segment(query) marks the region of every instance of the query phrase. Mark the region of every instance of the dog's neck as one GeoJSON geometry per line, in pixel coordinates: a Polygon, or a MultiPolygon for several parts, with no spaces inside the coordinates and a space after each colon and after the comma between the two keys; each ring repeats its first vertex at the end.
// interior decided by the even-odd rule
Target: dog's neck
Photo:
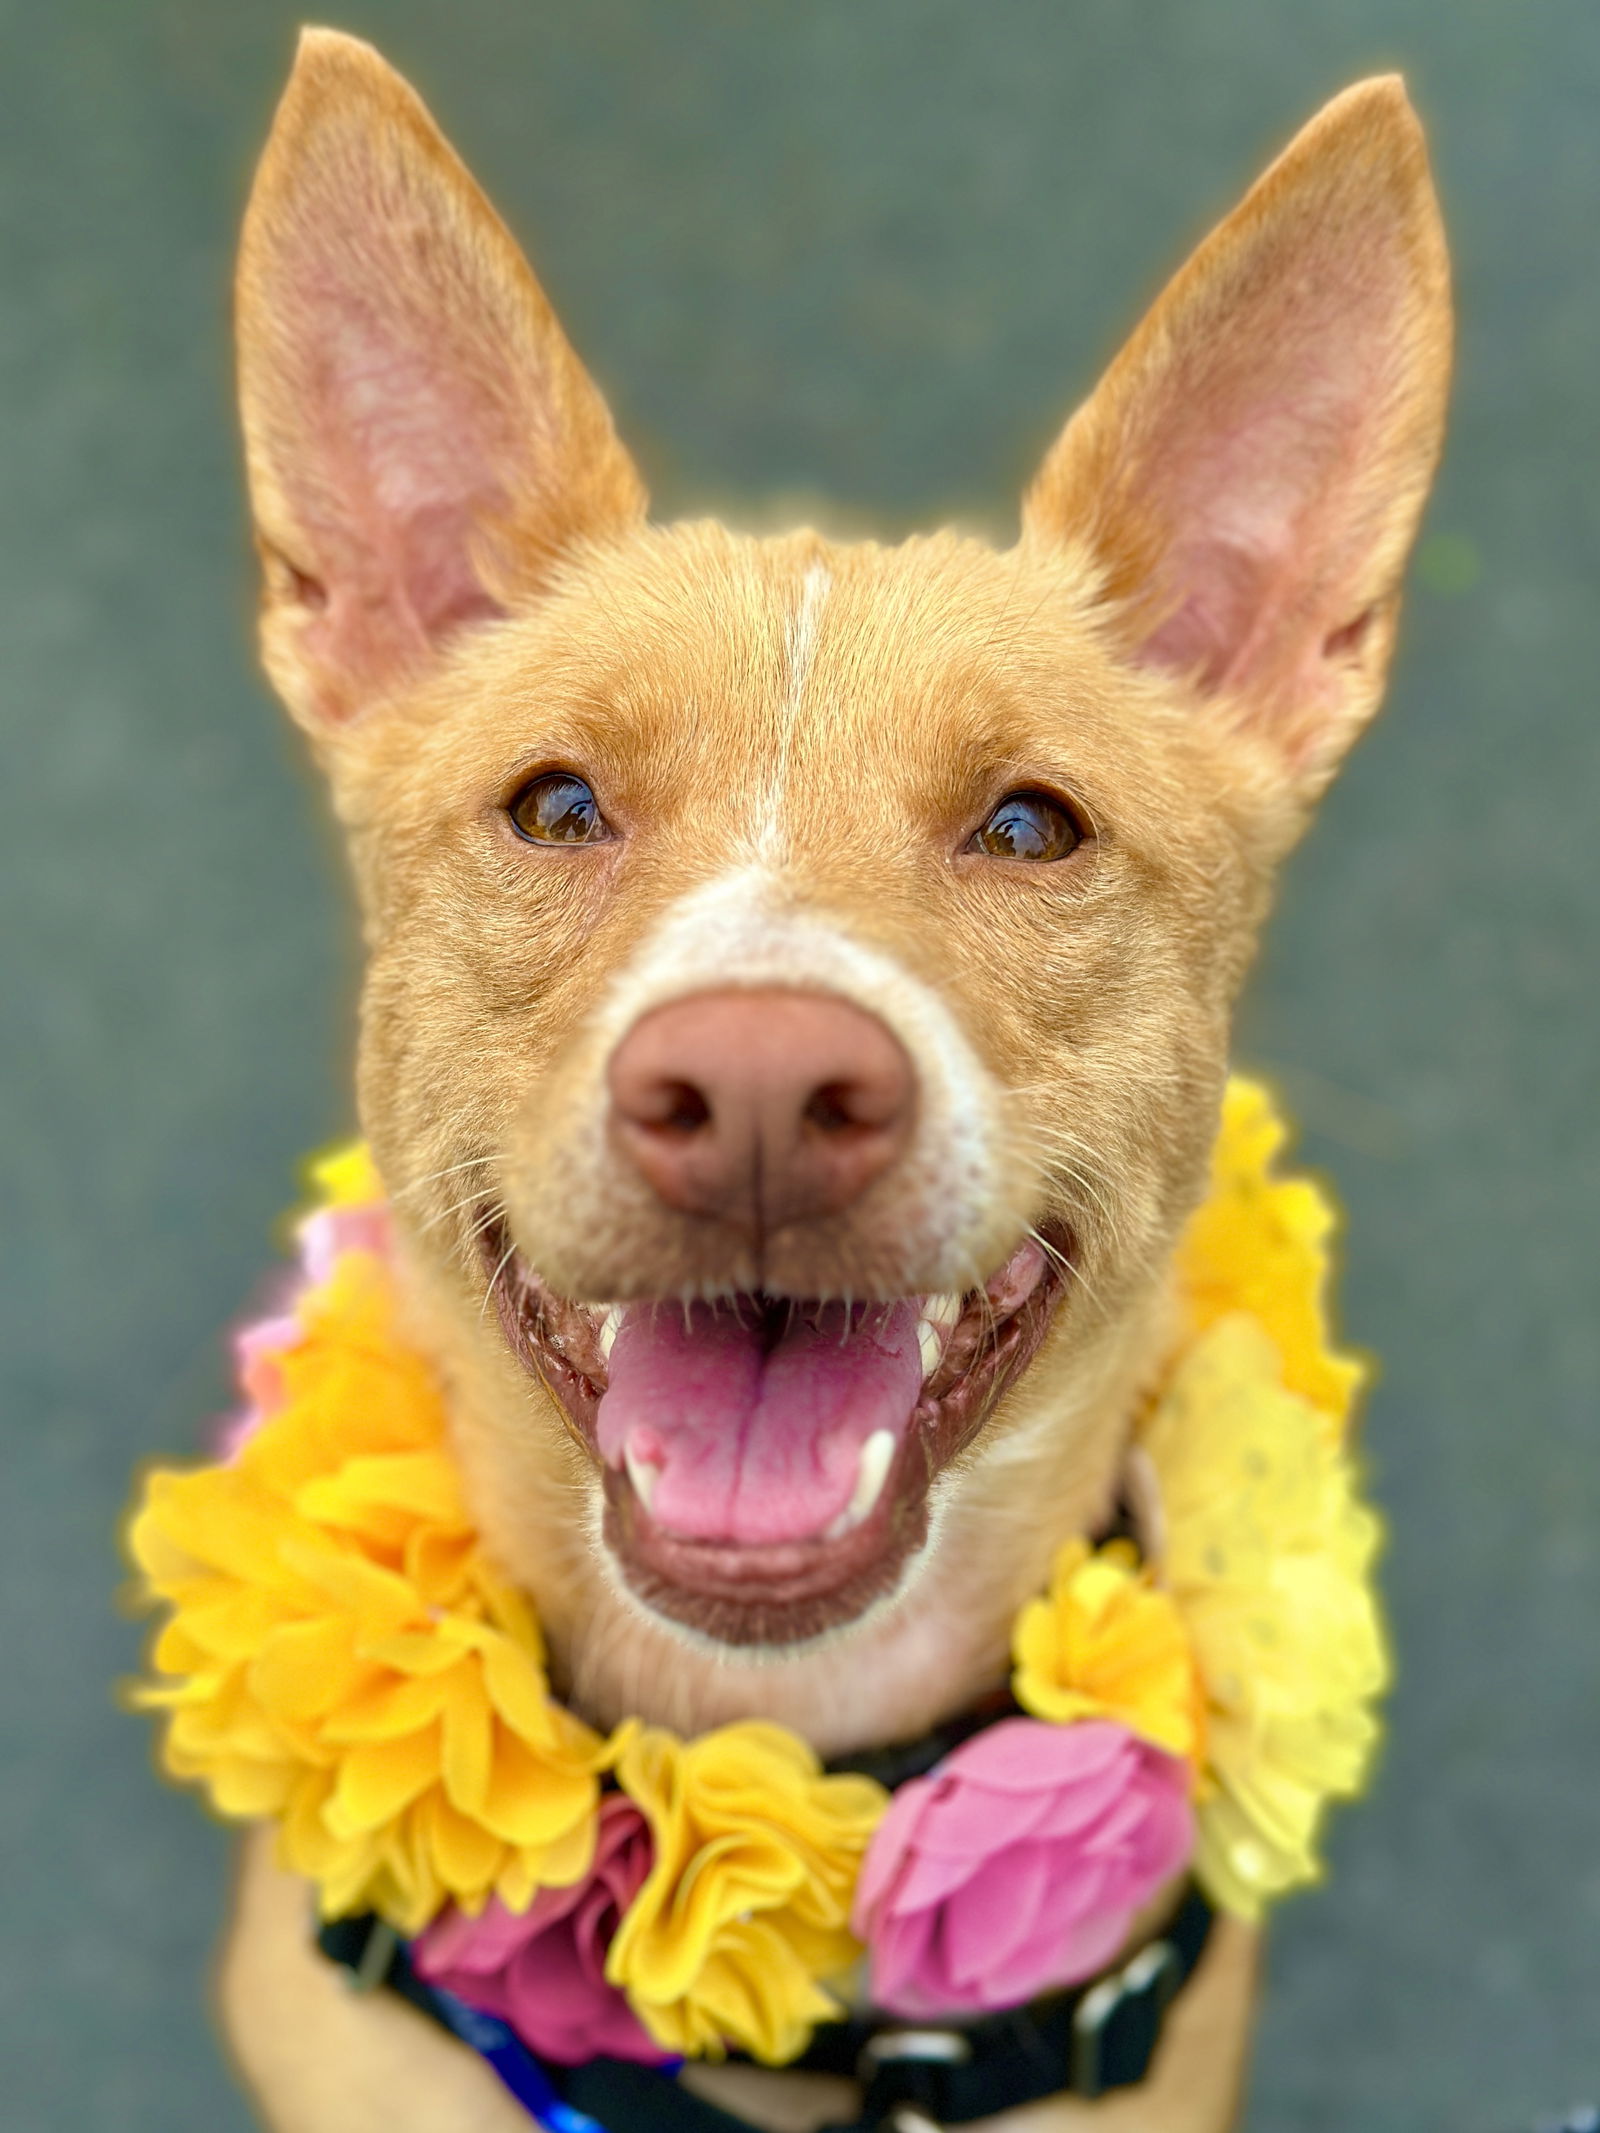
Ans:
{"type": "Polygon", "coordinates": [[[556,1691],[602,1730],[632,1715],[688,1735],[741,1719],[764,1718],[789,1726],[826,1758],[917,1736],[1006,1681],[1012,1621],[1019,1607],[1047,1583],[1051,1557],[1063,1539],[1104,1527],[1116,1499],[1134,1417],[1167,1349],[1172,1307],[1169,1282],[1157,1279],[1140,1302],[1098,1333],[1072,1342],[1069,1383],[1061,1340],[1049,1341],[975,1461],[956,1466],[935,1497],[929,1537],[902,1590],[857,1624],[801,1649],[742,1651],[696,1639],[647,1612],[623,1587],[601,1538],[592,1468],[570,1437],[554,1400],[490,1343],[484,1327],[401,1255],[419,1337],[433,1353],[448,1387],[451,1427],[474,1517],[493,1556],[537,1607],[556,1691]]]}

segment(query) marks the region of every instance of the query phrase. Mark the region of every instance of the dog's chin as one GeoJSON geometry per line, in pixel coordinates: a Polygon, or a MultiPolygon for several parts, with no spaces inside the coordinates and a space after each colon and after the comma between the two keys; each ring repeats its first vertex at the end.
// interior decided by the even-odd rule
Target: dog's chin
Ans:
{"type": "Polygon", "coordinates": [[[677,1300],[604,1309],[561,1299],[540,1279],[499,1223],[487,1219],[479,1233],[504,1338],[515,1359],[551,1392],[597,1472],[603,1497],[603,1540],[621,1582],[642,1606],[693,1637],[756,1655],[813,1643],[857,1624],[904,1587],[930,1535],[930,1493],[938,1477],[981,1435],[1000,1398],[1032,1360],[1071,1279],[1072,1237],[1060,1231],[1025,1241],[984,1285],[960,1297],[908,1297],[893,1303],[845,1305],[741,1294],[687,1307],[677,1300]],[[851,1385],[850,1364],[861,1350],[862,1400],[877,1404],[852,1416],[849,1397],[819,1425],[815,1395],[797,1406],[819,1444],[779,1445],[777,1457],[804,1467],[802,1487],[776,1490],[777,1512],[713,1433],[690,1425],[688,1449],[664,1470],[638,1449],[659,1457],[659,1430],[618,1424],[617,1408],[628,1396],[649,1415],[659,1412],[660,1356],[640,1349],[667,1348],[667,1364],[696,1386],[731,1342],[757,1374],[782,1353],[792,1385],[797,1366],[851,1385]],[[825,1447],[833,1491],[817,1476],[825,1447]]]}

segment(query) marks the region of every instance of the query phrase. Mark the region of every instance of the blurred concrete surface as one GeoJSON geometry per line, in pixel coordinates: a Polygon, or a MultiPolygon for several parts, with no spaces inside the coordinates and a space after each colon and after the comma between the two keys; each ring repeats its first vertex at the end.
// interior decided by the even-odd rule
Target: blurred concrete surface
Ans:
{"type": "MultiPolygon", "coordinates": [[[[1293,868],[1240,1049],[1279,1073],[1350,1212],[1346,1323],[1385,1363],[1367,1434],[1393,1537],[1387,1572],[1401,1672],[1377,1794],[1337,1822],[1329,1887],[1280,1917],[1254,2087],[1256,2133],[1498,2133],[1600,2086],[1600,1525],[1596,917],[1600,898],[1600,15],[1591,2],[971,0],[349,0],[341,17],[413,74],[532,252],[670,511],[823,493],[887,531],[952,512],[1004,521],[1029,465],[1162,273],[1316,103],[1362,71],[1403,67],[1431,131],[1456,253],[1464,324],[1453,445],[1421,555],[1390,706],[1293,868]]],[[[352,931],[316,796],[255,674],[225,336],[229,260],[248,171],[291,51],[292,8],[195,0],[5,0],[0,142],[0,866],[4,866],[3,1693],[0,1703],[0,2121],[10,2133],[224,2133],[247,2123],[203,2022],[202,1986],[225,1850],[194,1806],[152,1780],[145,1729],[111,1704],[139,1637],[112,1609],[114,1523],[139,1460],[188,1448],[223,1392],[219,1334],[259,1276],[299,1153],[347,1126],[352,931]]]]}

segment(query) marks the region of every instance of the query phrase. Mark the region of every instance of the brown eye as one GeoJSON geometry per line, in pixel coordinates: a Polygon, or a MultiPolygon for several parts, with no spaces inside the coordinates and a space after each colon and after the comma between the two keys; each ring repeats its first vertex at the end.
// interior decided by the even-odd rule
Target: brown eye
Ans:
{"type": "Polygon", "coordinates": [[[540,844],[563,844],[607,841],[612,833],[601,813],[593,791],[585,781],[568,772],[550,772],[531,780],[509,803],[507,811],[514,829],[525,840],[540,844]]]}
{"type": "Polygon", "coordinates": [[[1003,859],[1046,863],[1067,857],[1083,840],[1083,831],[1067,807],[1052,796],[1038,792],[1021,791],[1005,796],[969,841],[967,849],[1003,859]]]}

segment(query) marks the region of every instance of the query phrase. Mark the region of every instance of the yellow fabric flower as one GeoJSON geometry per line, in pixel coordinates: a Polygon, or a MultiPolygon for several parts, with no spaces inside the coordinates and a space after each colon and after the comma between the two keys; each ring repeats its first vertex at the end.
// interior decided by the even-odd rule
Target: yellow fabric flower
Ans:
{"type": "Polygon", "coordinates": [[[1178,1272],[1189,1324],[1200,1333],[1231,1313],[1248,1312],[1263,1326],[1279,1351],[1283,1383],[1331,1419],[1331,1434],[1340,1435],[1366,1372],[1359,1360],[1332,1349],[1324,1299],[1330,1268],[1329,1239],[1337,1218],[1327,1196],[1310,1179],[1274,1177],[1274,1165],[1287,1133],[1264,1087],[1236,1076],[1228,1084],[1207,1199],[1191,1219],[1178,1252],[1178,1272]]]}
{"type": "Polygon", "coordinates": [[[440,1391],[428,1364],[396,1333],[391,1283],[379,1259],[353,1251],[296,1307],[300,1334],[279,1356],[284,1402],[226,1465],[151,1474],[128,1536],[150,1596],[173,1609],[151,1655],[158,1676],[140,1700],[170,1710],[162,1757],[173,1776],[203,1783],[225,1816],[280,1816],[283,1863],[318,1883],[326,1916],[374,1906],[404,1932],[417,1932],[450,1897],[473,1911],[493,1893],[522,1910],[538,1886],[574,1882],[591,1864],[601,1742],[548,1696],[537,1625],[523,1600],[491,1572],[480,1553],[445,1437],[440,1391]]]}
{"type": "Polygon", "coordinates": [[[863,1775],[824,1776],[811,1749],[783,1727],[755,1721],[731,1725],[687,1743],[657,1729],[630,1729],[620,1746],[617,1777],[648,1818],[656,1847],[653,1868],[620,1925],[607,1962],[607,1978],[624,1989],[637,2015],[660,2045],[679,2054],[719,2057],[730,2044],[769,2064],[783,2064],[803,2050],[813,2024],[843,2012],[818,1981],[846,1970],[862,1952],[849,1930],[851,1902],[862,1857],[888,1802],[884,1789],[863,1775]]]}
{"type": "Polygon", "coordinates": [[[319,1203],[334,1208],[368,1207],[382,1202],[384,1196],[382,1183],[367,1144],[361,1140],[335,1145],[310,1163],[310,1175],[319,1203]]]}
{"type": "Polygon", "coordinates": [[[1238,1915],[1254,1919],[1267,1899],[1321,1874],[1315,1842],[1325,1800],[1361,1789],[1379,1730],[1371,1704],[1388,1683],[1388,1661],[1369,1573],[1379,1538],[1378,1520],[1356,1497],[1351,1464],[1330,1439],[1325,1416],[1281,1382],[1279,1350],[1253,1318],[1240,1315],[1218,1321],[1179,1361],[1144,1429],[1143,1440],[1159,1478],[1169,1539],[1162,1574],[1186,1622],[1206,1694],[1206,1760],[1213,1787],[1200,1806],[1196,1870],[1214,1901],[1238,1915]]]}
{"type": "Polygon", "coordinates": [[[1013,1691],[1019,1703],[1038,1718],[1059,1723],[1087,1717],[1113,1717],[1175,1756],[1195,1757],[1201,1738],[1201,1702],[1189,1637],[1172,1595],[1156,1588],[1130,1542],[1113,1541],[1093,1552],[1083,1539],[1073,1539],[1057,1550],[1049,1593],[1024,1605],[1015,1622],[1013,1636],[1013,1691]]]}

